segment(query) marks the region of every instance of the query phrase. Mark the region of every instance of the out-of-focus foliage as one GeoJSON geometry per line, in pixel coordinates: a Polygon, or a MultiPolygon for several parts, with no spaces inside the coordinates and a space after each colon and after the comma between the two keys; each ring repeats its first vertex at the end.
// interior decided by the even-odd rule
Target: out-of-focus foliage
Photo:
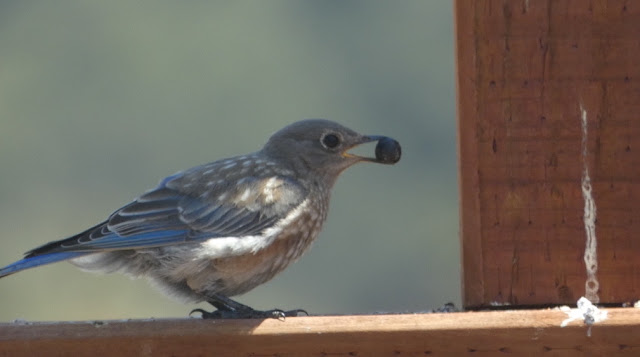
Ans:
{"type": "MultiPolygon", "coordinates": [[[[328,223],[311,251],[277,278],[238,299],[257,308],[304,308],[313,314],[421,311],[460,299],[455,139],[453,27],[451,1],[402,0],[398,1],[121,1],[25,1],[0,2],[0,265],[19,259],[24,251],[87,228],[173,172],[217,159],[257,150],[274,131],[295,120],[312,117],[330,118],[364,133],[388,135],[401,141],[404,157],[396,166],[359,165],[346,172],[335,187],[328,223]]],[[[0,281],[0,322],[21,318],[32,320],[92,319],[185,316],[193,306],[173,302],[155,291],[143,280],[131,280],[120,275],[96,275],[84,273],[64,262],[16,274],[0,281]]]]}

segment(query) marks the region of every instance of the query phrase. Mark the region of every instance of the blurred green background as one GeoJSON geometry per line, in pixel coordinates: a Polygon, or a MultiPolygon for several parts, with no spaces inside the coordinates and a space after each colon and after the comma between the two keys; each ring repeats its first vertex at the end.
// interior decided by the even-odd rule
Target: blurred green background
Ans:
{"type": "MultiPolygon", "coordinates": [[[[396,138],[403,146],[403,160],[395,166],[359,165],[345,172],[335,187],[328,222],[312,250],[274,280],[237,299],[256,308],[304,308],[313,314],[330,314],[423,311],[451,301],[460,304],[460,282],[455,141],[455,110],[452,5],[450,1],[403,0],[399,1],[101,1],[0,1],[0,265],[5,265],[21,257],[23,252],[49,241],[64,238],[97,223],[169,174],[206,162],[259,149],[271,133],[296,120],[313,117],[331,118],[365,134],[382,134],[396,138]]],[[[143,280],[132,280],[121,275],[97,275],[83,272],[64,262],[12,275],[0,281],[0,320],[64,320],[163,317],[184,317],[194,306],[174,302],[157,292],[143,280]]]]}

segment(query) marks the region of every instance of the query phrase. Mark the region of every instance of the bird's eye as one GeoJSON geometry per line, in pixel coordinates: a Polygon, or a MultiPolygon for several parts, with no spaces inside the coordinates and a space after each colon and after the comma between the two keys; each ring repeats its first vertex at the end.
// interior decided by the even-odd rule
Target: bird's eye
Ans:
{"type": "Polygon", "coordinates": [[[327,148],[332,149],[337,147],[340,143],[340,137],[335,134],[325,134],[321,139],[321,143],[327,148]]]}

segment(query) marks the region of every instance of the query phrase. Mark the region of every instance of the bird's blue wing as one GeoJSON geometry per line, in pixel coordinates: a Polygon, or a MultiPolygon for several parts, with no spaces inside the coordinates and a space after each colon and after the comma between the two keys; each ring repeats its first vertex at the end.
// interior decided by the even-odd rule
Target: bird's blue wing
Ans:
{"type": "Polygon", "coordinates": [[[107,250],[136,249],[163,246],[220,237],[257,235],[263,230],[272,226],[303,201],[306,194],[304,189],[290,179],[283,177],[271,176],[262,178],[246,177],[238,182],[220,184],[216,187],[212,186],[201,190],[194,189],[186,190],[183,182],[168,181],[159,187],[142,195],[133,202],[113,213],[107,221],[75,236],[60,241],[52,242],[28,252],[26,258],[47,254],[61,252],[80,252],[89,253],[107,250]]]}
{"type": "Polygon", "coordinates": [[[173,244],[184,239],[189,229],[180,221],[176,212],[176,205],[181,196],[179,193],[162,187],[158,188],[145,194],[112,214],[108,220],[67,239],[51,242],[26,253],[26,258],[60,252],[83,252],[88,253],[105,250],[129,249],[158,246],[173,244]],[[128,213],[137,206],[141,206],[140,214],[130,214],[128,213]],[[150,209],[150,203],[155,204],[155,209],[150,209]]]}
{"type": "Polygon", "coordinates": [[[212,168],[205,166],[171,176],[163,180],[157,188],[144,194],[112,214],[108,220],[67,239],[51,242],[26,253],[25,258],[0,269],[0,278],[18,271],[102,251],[147,248],[194,242],[219,237],[239,237],[255,235],[274,225],[305,199],[307,193],[305,189],[290,178],[270,173],[259,175],[240,174],[203,178],[212,168]]]}
{"type": "MultiPolygon", "coordinates": [[[[189,228],[179,222],[175,213],[176,209],[168,210],[166,202],[159,200],[156,206],[166,205],[164,210],[157,209],[154,215],[148,214],[148,220],[144,220],[141,216],[132,216],[132,221],[125,225],[126,220],[122,220],[123,228],[121,233],[110,229],[109,223],[113,218],[117,224],[119,219],[118,212],[126,211],[128,207],[137,205],[138,199],[113,214],[110,219],[74,236],[62,240],[51,242],[27,252],[25,258],[0,269],[0,278],[27,269],[56,262],[75,258],[100,251],[159,246],[173,244],[180,241],[184,241],[189,228]]],[[[148,194],[160,193],[165,190],[157,189],[148,194]]]]}

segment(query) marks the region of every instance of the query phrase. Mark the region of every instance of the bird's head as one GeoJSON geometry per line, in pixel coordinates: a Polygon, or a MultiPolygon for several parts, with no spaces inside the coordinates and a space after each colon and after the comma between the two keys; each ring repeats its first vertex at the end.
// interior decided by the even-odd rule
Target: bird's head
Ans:
{"type": "Polygon", "coordinates": [[[265,155],[293,168],[298,172],[326,178],[331,186],[339,174],[347,168],[359,162],[371,162],[385,164],[394,164],[400,159],[401,151],[399,143],[389,137],[363,135],[332,121],[323,119],[306,119],[289,125],[272,135],[262,150],[265,155]],[[375,157],[361,156],[348,152],[358,145],[374,141],[378,141],[375,151],[375,157]]]}

